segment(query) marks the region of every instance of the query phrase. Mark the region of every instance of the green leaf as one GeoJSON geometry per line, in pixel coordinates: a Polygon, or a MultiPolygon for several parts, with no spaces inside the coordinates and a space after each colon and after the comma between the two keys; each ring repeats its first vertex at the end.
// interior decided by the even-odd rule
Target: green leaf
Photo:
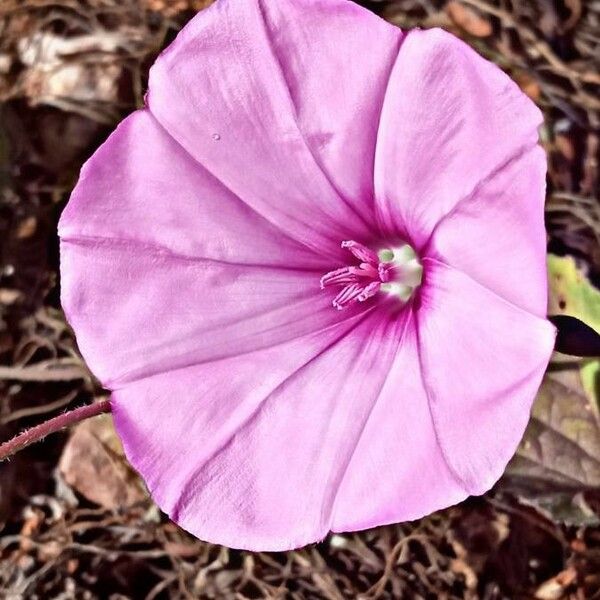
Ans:
{"type": "Polygon", "coordinates": [[[589,489],[600,486],[600,424],[588,398],[581,388],[577,389],[558,380],[548,374],[539,392],[532,413],[532,417],[516,457],[516,464],[511,467],[512,474],[536,480],[543,488],[544,484],[570,489],[589,489]]]}
{"type": "Polygon", "coordinates": [[[587,395],[592,401],[592,406],[598,416],[600,412],[600,360],[593,360],[583,364],[580,370],[580,372],[583,388],[587,395]]]}
{"type": "Polygon", "coordinates": [[[552,315],[561,314],[576,317],[600,333],[600,291],[595,288],[577,266],[572,257],[560,257],[553,255],[548,255],[548,262],[549,286],[550,291],[548,313],[552,315]]]}
{"type": "MultiPolygon", "coordinates": [[[[569,315],[579,319],[600,333],[600,291],[592,285],[581,269],[577,267],[575,260],[571,256],[560,257],[549,253],[547,262],[548,266],[549,299],[548,306],[549,315],[560,314],[569,315]]],[[[598,413],[600,406],[600,360],[588,360],[580,362],[583,389],[592,402],[592,409],[598,413]]],[[[564,355],[555,355],[554,360],[560,362],[564,360],[564,355]]]]}

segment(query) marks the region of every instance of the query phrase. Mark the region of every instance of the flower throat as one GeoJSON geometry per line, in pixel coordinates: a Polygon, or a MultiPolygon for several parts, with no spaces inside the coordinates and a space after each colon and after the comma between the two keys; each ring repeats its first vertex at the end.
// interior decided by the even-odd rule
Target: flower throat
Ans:
{"type": "Polygon", "coordinates": [[[412,247],[407,244],[395,247],[381,249],[377,252],[355,241],[343,241],[341,246],[346,249],[360,262],[356,265],[346,266],[326,273],[320,280],[321,289],[333,286],[337,286],[342,288],[333,300],[332,306],[340,311],[355,302],[363,302],[379,293],[384,293],[404,303],[408,301],[421,282],[423,269],[418,257],[412,247]]]}

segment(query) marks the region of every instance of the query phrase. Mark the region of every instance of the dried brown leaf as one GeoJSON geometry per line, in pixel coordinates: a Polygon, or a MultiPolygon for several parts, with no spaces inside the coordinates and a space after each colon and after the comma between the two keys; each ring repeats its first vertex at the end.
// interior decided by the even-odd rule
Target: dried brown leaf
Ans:
{"type": "Polygon", "coordinates": [[[89,500],[105,508],[111,509],[129,506],[146,498],[147,494],[142,483],[125,460],[123,450],[112,423],[112,418],[107,414],[81,423],[74,430],[63,452],[59,465],[59,469],[66,482],[89,500]]]}
{"type": "Polygon", "coordinates": [[[510,478],[517,479],[526,491],[563,490],[587,490],[600,487],[600,424],[590,398],[584,393],[579,376],[567,371],[546,376],[535,402],[530,423],[520,447],[507,472],[510,478]]]}
{"type": "Polygon", "coordinates": [[[537,590],[534,597],[538,600],[559,600],[563,598],[568,588],[574,584],[577,578],[577,573],[575,569],[570,567],[542,584],[537,590]]]}
{"type": "Polygon", "coordinates": [[[469,34],[481,38],[490,36],[493,32],[491,24],[489,20],[482,16],[473,9],[465,6],[457,0],[452,0],[447,4],[446,9],[447,13],[453,22],[469,34]]]}

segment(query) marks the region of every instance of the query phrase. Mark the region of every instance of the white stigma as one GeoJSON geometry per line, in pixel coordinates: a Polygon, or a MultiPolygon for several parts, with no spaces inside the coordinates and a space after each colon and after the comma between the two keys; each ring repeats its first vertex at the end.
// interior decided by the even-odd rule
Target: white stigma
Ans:
{"type": "Polygon", "coordinates": [[[422,281],[423,268],[416,253],[410,245],[405,244],[398,247],[381,249],[378,253],[378,260],[383,264],[389,279],[381,284],[380,291],[389,295],[397,298],[403,302],[407,302],[411,297],[422,281]]]}

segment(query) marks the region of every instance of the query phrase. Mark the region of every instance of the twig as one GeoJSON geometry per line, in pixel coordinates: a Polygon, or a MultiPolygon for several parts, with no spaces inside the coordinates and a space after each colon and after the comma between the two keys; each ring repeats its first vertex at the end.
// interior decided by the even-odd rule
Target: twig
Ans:
{"type": "Polygon", "coordinates": [[[86,379],[90,378],[90,373],[84,366],[76,364],[70,359],[57,359],[59,360],[44,361],[33,365],[25,366],[0,366],[0,380],[31,381],[40,381],[44,382],[53,381],[68,381],[86,379]]]}
{"type": "Polygon", "coordinates": [[[108,398],[94,403],[80,407],[53,418],[43,423],[21,433],[10,440],[0,445],[0,461],[4,460],[19,451],[30,445],[43,439],[48,435],[59,431],[91,417],[110,412],[111,408],[108,398]]]}
{"type": "Polygon", "coordinates": [[[40,406],[36,406],[13,411],[3,419],[0,419],[0,424],[5,425],[9,423],[20,419],[47,413],[62,408],[71,402],[77,396],[78,392],[77,390],[73,390],[66,395],[53,402],[40,406]]]}

